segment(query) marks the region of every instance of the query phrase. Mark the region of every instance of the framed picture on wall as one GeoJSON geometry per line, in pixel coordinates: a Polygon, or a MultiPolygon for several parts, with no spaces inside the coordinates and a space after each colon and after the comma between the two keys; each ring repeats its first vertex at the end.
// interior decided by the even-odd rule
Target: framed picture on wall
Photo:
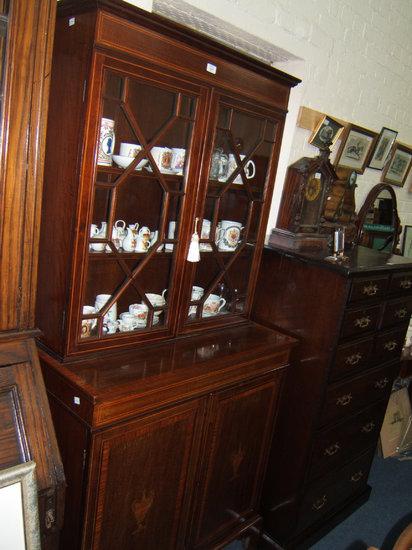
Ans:
{"type": "Polygon", "coordinates": [[[325,144],[329,144],[330,147],[336,142],[343,130],[344,126],[325,114],[318,123],[309,139],[309,143],[319,148],[325,146],[325,144]]]}
{"type": "Polygon", "coordinates": [[[379,135],[369,161],[368,166],[370,168],[378,170],[382,170],[384,168],[387,158],[399,132],[383,127],[379,135]]]}
{"type": "Polygon", "coordinates": [[[377,134],[374,132],[353,124],[349,124],[346,129],[343,135],[341,144],[336,157],[335,164],[338,167],[354,170],[360,175],[364,172],[369,156],[375,145],[377,138],[377,134]]]}
{"type": "Polygon", "coordinates": [[[397,142],[387,163],[383,172],[383,181],[390,184],[402,187],[405,182],[412,164],[412,150],[407,147],[400,144],[397,142]]]}
{"type": "Polygon", "coordinates": [[[402,245],[402,255],[408,257],[412,258],[412,226],[406,225],[404,227],[404,231],[402,245]]]}

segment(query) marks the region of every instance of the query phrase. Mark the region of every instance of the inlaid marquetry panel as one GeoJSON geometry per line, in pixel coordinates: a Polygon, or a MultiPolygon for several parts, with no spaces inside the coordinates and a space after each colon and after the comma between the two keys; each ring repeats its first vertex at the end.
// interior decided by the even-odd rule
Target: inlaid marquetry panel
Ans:
{"type": "Polygon", "coordinates": [[[102,550],[111,550],[118,548],[123,550],[140,548],[150,550],[180,548],[182,543],[179,537],[179,530],[184,513],[187,480],[191,475],[190,462],[192,458],[196,420],[199,401],[195,401],[183,407],[174,407],[161,414],[152,415],[137,422],[108,431],[97,437],[95,443],[95,458],[101,467],[94,469],[97,475],[98,493],[95,512],[94,525],[90,525],[84,547],[102,550]]]}
{"type": "Polygon", "coordinates": [[[256,512],[259,489],[258,483],[262,469],[264,457],[262,453],[271,429],[273,418],[273,408],[277,400],[278,381],[272,377],[270,381],[235,389],[216,395],[215,408],[213,412],[213,422],[206,445],[209,453],[209,459],[205,467],[204,480],[198,495],[200,509],[196,545],[205,548],[211,547],[214,540],[218,538],[227,530],[251,517],[256,512]]]}

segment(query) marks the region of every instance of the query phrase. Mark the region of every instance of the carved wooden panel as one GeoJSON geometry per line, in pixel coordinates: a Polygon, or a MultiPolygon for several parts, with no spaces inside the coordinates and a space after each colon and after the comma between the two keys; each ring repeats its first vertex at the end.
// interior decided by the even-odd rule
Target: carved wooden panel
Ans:
{"type": "Polygon", "coordinates": [[[117,428],[108,430],[95,438],[91,478],[91,487],[97,487],[98,493],[95,501],[92,490],[89,502],[95,504],[94,517],[86,531],[83,547],[103,550],[143,548],[149,550],[180,548],[183,543],[178,533],[185,515],[186,486],[192,474],[190,465],[193,461],[195,430],[200,402],[196,400],[184,406],[178,406],[117,428]]]}

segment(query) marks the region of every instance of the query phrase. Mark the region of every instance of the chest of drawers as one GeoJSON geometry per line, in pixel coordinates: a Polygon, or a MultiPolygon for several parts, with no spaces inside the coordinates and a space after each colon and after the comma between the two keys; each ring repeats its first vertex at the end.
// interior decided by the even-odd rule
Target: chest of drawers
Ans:
{"type": "Polygon", "coordinates": [[[301,345],[296,349],[289,375],[279,417],[276,439],[273,444],[264,489],[263,507],[264,531],[287,548],[308,544],[367,499],[370,491],[367,480],[393,380],[398,373],[400,356],[412,310],[412,261],[358,246],[350,255],[348,262],[343,265],[331,264],[319,256],[269,248],[265,249],[254,305],[254,317],[261,323],[277,327],[299,338],[301,345]]]}

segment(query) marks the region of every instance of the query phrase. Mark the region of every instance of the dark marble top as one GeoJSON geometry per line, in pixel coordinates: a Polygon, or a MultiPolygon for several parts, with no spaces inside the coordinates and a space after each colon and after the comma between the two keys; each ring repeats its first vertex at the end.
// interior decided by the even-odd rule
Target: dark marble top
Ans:
{"type": "Polygon", "coordinates": [[[296,251],[282,247],[266,244],[265,249],[269,251],[272,250],[285,256],[292,257],[309,264],[313,264],[342,273],[342,275],[349,276],[366,274],[372,272],[408,270],[412,270],[412,258],[403,257],[403,256],[385,252],[380,252],[373,249],[361,246],[354,247],[352,250],[345,251],[346,259],[343,261],[329,261],[325,258],[329,255],[322,252],[296,251]]]}

